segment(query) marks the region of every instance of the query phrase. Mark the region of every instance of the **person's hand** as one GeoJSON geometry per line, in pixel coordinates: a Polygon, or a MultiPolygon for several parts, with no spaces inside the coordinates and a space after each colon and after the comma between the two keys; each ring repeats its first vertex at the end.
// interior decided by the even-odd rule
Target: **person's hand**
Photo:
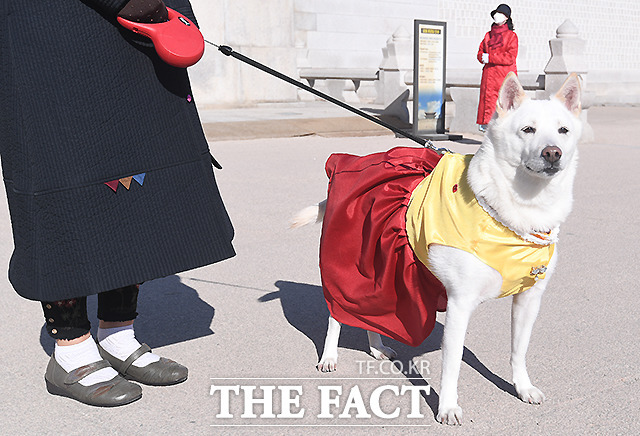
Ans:
{"type": "Polygon", "coordinates": [[[489,54],[487,53],[483,53],[482,56],[482,61],[485,65],[486,64],[489,62],[489,54]]]}
{"type": "Polygon", "coordinates": [[[130,0],[119,13],[118,16],[130,21],[144,23],[156,23],[168,21],[168,12],[163,0],[130,0]]]}

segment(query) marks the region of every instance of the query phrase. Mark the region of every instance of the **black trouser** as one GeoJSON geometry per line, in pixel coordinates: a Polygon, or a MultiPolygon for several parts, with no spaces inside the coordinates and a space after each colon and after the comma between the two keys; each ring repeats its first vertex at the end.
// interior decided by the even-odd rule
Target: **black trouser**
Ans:
{"type": "MultiPolygon", "coordinates": [[[[87,314],[87,297],[80,297],[71,299],[42,303],[48,334],[54,338],[69,340],[78,338],[89,332],[90,324],[87,314]]],[[[99,320],[115,322],[132,320],[136,318],[137,311],[138,284],[103,292],[98,294],[98,301],[97,316],[99,320]]]]}

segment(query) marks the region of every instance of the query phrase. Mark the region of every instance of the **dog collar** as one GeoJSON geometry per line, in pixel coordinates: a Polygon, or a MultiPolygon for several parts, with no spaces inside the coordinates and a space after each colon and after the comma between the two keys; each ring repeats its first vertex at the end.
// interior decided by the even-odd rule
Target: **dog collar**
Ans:
{"type": "Polygon", "coordinates": [[[525,241],[538,245],[548,245],[558,243],[559,227],[557,227],[547,232],[539,231],[528,233],[523,233],[514,229],[501,220],[495,210],[488,204],[484,198],[480,196],[476,196],[477,202],[485,212],[502,225],[510,230],[525,241]]]}

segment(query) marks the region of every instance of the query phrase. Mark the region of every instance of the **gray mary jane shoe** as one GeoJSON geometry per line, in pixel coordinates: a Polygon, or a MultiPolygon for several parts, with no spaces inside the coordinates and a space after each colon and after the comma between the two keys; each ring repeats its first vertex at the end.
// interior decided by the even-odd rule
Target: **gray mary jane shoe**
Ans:
{"type": "Polygon", "coordinates": [[[137,367],[133,365],[134,361],[144,354],[151,351],[150,347],[143,343],[140,348],[134,352],[124,361],[113,356],[101,347],[98,342],[98,349],[102,357],[111,364],[111,366],[126,378],[143,384],[157,386],[164,386],[177,384],[186,380],[188,376],[188,369],[184,366],[177,363],[172,360],[161,357],[159,361],[147,365],[143,367],[137,367]]]}
{"type": "Polygon", "coordinates": [[[88,375],[104,368],[110,367],[109,363],[104,360],[80,367],[68,373],[59,365],[52,353],[45,374],[45,381],[48,392],[52,394],[71,398],[83,403],[94,406],[107,407],[119,406],[128,404],[141,398],[142,390],[139,385],[129,382],[119,375],[108,381],[98,383],[88,386],[84,386],[78,382],[88,375]]]}

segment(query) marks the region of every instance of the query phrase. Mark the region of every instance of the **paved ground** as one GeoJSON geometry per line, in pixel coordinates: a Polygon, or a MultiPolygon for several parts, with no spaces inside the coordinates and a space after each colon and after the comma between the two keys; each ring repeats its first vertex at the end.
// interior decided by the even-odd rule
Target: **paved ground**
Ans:
{"type": "MultiPolygon", "coordinates": [[[[640,121],[640,108],[591,108],[590,115],[597,141],[582,145],[574,212],[561,230],[561,262],[545,297],[528,356],[531,377],[547,396],[546,404],[535,407],[518,401],[510,385],[509,350],[509,299],[484,303],[471,320],[460,378],[460,403],[465,414],[462,428],[447,428],[434,422],[439,390],[441,323],[421,347],[412,348],[387,340],[400,354],[396,366],[376,363],[366,352],[366,335],[360,330],[345,327],[341,340],[339,371],[329,375],[318,374],[313,366],[322,350],[327,311],[321,292],[317,260],[319,225],[289,231],[288,219],[299,209],[323,198],[327,186],[322,164],[331,152],[368,153],[411,142],[395,138],[357,119],[319,106],[293,105],[238,111],[203,111],[203,121],[209,135],[226,130],[228,140],[211,142],[213,152],[225,168],[216,174],[235,227],[237,256],[229,261],[143,284],[140,300],[140,317],[136,322],[138,336],[163,355],[179,360],[191,369],[188,382],[168,388],[145,387],[142,400],[120,409],[97,409],[47,394],[42,377],[53,343],[43,332],[43,320],[39,304],[18,298],[4,276],[0,281],[3,291],[0,367],[5,374],[0,381],[1,434],[117,434],[240,435],[359,434],[530,435],[639,434],[640,320],[636,287],[640,239],[638,198],[640,145],[635,134],[640,121]],[[242,418],[244,395],[230,394],[230,419],[216,417],[221,413],[220,392],[210,395],[212,385],[223,387],[274,386],[273,418],[262,418],[263,406],[255,406],[256,418],[242,418]],[[412,404],[410,393],[396,396],[391,389],[404,386],[426,388],[428,381],[434,389],[412,404]],[[341,388],[338,405],[322,411],[322,391],[335,397],[341,388]],[[287,407],[280,398],[283,391],[300,402],[287,407]],[[374,392],[386,386],[377,412],[374,392]],[[385,419],[375,415],[392,414],[397,408],[399,417],[385,419]],[[278,138],[272,139],[271,125],[279,125],[278,138]],[[283,418],[287,410],[301,418],[283,418]],[[423,414],[424,418],[409,418],[410,413],[423,414]],[[334,418],[317,417],[325,412],[334,418]],[[346,129],[348,136],[335,136],[346,129]]],[[[7,265],[13,245],[4,197],[0,206],[0,265],[7,265]]],[[[474,144],[445,144],[462,152],[473,151],[474,144]]],[[[90,313],[95,313],[95,300],[91,299],[90,313]]]]}

